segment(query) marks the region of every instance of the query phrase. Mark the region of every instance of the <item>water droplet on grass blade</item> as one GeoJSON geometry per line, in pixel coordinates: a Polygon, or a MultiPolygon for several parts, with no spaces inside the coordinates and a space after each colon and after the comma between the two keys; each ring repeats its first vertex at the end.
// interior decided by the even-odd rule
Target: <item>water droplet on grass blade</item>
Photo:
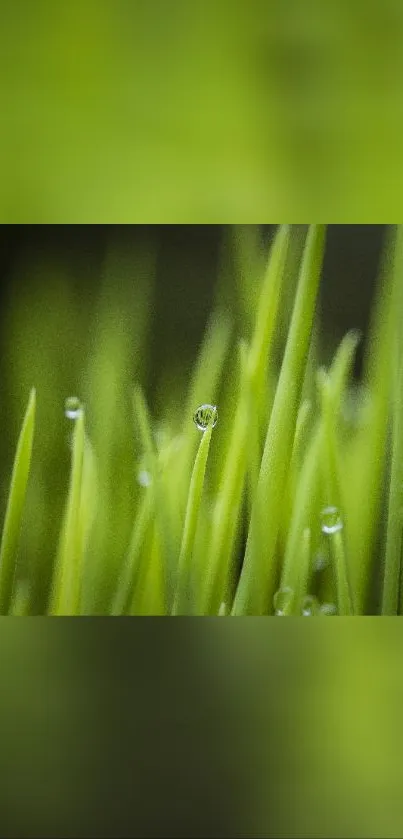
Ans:
{"type": "Polygon", "coordinates": [[[316,616],[320,614],[320,610],[319,603],[318,599],[312,595],[308,595],[303,599],[302,606],[302,616],[316,616]]]}
{"type": "Polygon", "coordinates": [[[204,432],[210,425],[214,428],[217,422],[218,418],[218,414],[217,407],[209,404],[203,404],[197,408],[193,417],[194,422],[199,430],[204,432]]]}
{"type": "Polygon", "coordinates": [[[82,410],[82,404],[77,397],[68,397],[65,401],[65,416],[69,419],[74,420],[78,418],[82,410]]]}
{"type": "Polygon", "coordinates": [[[291,614],[293,606],[294,600],[294,591],[289,587],[283,587],[278,590],[274,596],[273,600],[273,604],[276,616],[286,616],[291,614]]]}
{"type": "Polygon", "coordinates": [[[141,469],[138,473],[137,478],[139,484],[144,487],[148,487],[151,485],[152,481],[152,477],[150,473],[146,470],[145,469],[141,469]]]}
{"type": "Polygon", "coordinates": [[[341,518],[339,509],[334,506],[327,506],[322,512],[321,518],[322,522],[321,527],[323,534],[333,534],[342,530],[343,528],[343,523],[341,518]]]}
{"type": "Polygon", "coordinates": [[[325,616],[333,616],[337,615],[337,609],[335,604],[329,603],[323,603],[320,608],[320,615],[325,616]]]}
{"type": "Polygon", "coordinates": [[[328,556],[323,553],[317,553],[314,559],[313,565],[313,569],[315,573],[319,573],[323,571],[330,566],[330,560],[329,556],[328,556]]]}

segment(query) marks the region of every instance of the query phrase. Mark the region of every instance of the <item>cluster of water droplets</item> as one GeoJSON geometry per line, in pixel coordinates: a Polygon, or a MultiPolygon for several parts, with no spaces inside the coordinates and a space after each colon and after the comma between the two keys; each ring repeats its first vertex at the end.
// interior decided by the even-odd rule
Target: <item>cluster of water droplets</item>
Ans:
{"type": "MultiPolygon", "coordinates": [[[[302,600],[298,609],[299,614],[304,617],[325,616],[333,616],[337,614],[337,610],[335,604],[329,603],[325,603],[321,604],[316,596],[312,595],[307,595],[302,600]]],[[[275,616],[289,616],[295,613],[295,593],[291,587],[283,587],[278,590],[275,595],[273,601],[275,616]]]]}
{"type": "MultiPolygon", "coordinates": [[[[337,606],[332,603],[320,603],[319,599],[313,594],[306,595],[298,605],[296,601],[296,594],[291,587],[282,587],[275,593],[273,601],[274,612],[276,616],[286,616],[298,613],[303,617],[324,616],[332,616],[337,614],[337,606]]],[[[325,540],[314,557],[312,567],[314,573],[320,573],[328,567],[330,562],[329,543],[328,538],[342,531],[344,525],[338,506],[327,506],[322,510],[320,520],[321,533],[325,536],[325,540]]]]}
{"type": "Polygon", "coordinates": [[[316,596],[312,595],[309,595],[304,598],[302,605],[302,616],[306,617],[323,616],[333,616],[337,614],[337,610],[335,604],[329,603],[325,603],[321,604],[316,596]]]}

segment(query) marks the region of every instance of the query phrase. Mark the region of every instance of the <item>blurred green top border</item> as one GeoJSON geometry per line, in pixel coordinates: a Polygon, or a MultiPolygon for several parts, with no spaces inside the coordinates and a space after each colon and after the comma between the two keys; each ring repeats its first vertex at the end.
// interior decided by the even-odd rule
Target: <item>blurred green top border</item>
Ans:
{"type": "Polygon", "coordinates": [[[325,219],[331,223],[387,222],[400,220],[403,173],[401,138],[403,122],[403,7],[400,0],[352,4],[342,0],[304,0],[266,5],[260,0],[241,0],[237,3],[205,4],[138,2],[126,0],[75,0],[68,4],[6,0],[2,3],[0,33],[0,89],[1,111],[0,152],[0,223],[252,223],[325,219]]]}

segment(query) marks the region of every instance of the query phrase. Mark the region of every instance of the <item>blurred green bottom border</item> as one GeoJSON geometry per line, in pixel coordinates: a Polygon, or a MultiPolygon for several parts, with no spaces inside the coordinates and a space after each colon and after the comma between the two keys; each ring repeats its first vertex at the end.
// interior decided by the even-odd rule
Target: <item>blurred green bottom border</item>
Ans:
{"type": "Polygon", "coordinates": [[[403,816],[400,719],[403,682],[401,663],[403,630],[393,618],[384,621],[340,619],[336,622],[274,622],[268,617],[226,621],[215,619],[146,620],[62,619],[51,625],[41,617],[35,621],[9,619],[0,633],[3,678],[0,711],[2,729],[0,815],[1,836],[128,836],[132,837],[205,836],[239,836],[402,837],[403,816]]]}

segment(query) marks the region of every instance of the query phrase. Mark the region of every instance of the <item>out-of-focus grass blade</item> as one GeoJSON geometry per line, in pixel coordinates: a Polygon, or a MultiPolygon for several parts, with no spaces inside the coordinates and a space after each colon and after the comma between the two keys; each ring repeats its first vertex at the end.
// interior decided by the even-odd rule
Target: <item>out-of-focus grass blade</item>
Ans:
{"type": "Polygon", "coordinates": [[[203,600],[203,611],[213,615],[217,614],[221,604],[226,598],[231,557],[235,533],[235,524],[238,518],[245,478],[247,458],[246,456],[250,414],[249,410],[250,394],[255,395],[258,388],[264,386],[264,379],[277,316],[284,270],[289,243],[290,231],[288,225],[280,227],[270,253],[267,269],[261,292],[254,334],[247,361],[241,376],[241,387],[226,459],[214,512],[211,539],[207,558],[205,594],[203,600]]]}
{"type": "Polygon", "coordinates": [[[142,500],[134,522],[130,544],[124,566],[119,579],[116,593],[113,600],[111,612],[114,616],[127,614],[128,610],[136,589],[144,576],[144,565],[146,558],[143,548],[147,533],[149,529],[154,511],[154,496],[152,486],[146,489],[146,497],[142,500]]]}
{"type": "Polygon", "coordinates": [[[80,614],[81,604],[81,591],[83,567],[83,546],[80,516],[85,438],[85,427],[84,410],[82,407],[75,422],[73,438],[71,476],[66,510],[61,537],[59,554],[56,561],[54,583],[50,612],[55,616],[80,614]]]}
{"type": "Polygon", "coordinates": [[[318,467],[320,460],[322,446],[323,430],[321,422],[317,422],[312,434],[303,463],[294,499],[293,514],[288,533],[281,578],[281,590],[289,589],[294,592],[293,605],[293,614],[299,614],[299,605],[304,592],[308,586],[310,567],[304,568],[305,576],[301,572],[301,551],[304,543],[303,536],[305,529],[313,527],[320,486],[320,471],[318,467]]]}
{"type": "Polygon", "coordinates": [[[211,423],[203,434],[196,457],[189,490],[188,499],[177,577],[177,584],[173,607],[173,615],[187,614],[194,604],[194,594],[192,590],[192,573],[191,564],[199,511],[212,432],[211,423]]]}
{"type": "Polygon", "coordinates": [[[228,351],[232,330],[232,324],[227,314],[221,307],[214,309],[206,328],[204,336],[194,367],[183,411],[183,422],[174,464],[167,475],[170,491],[167,501],[170,508],[170,514],[171,520],[175,521],[175,533],[178,539],[177,554],[179,554],[183,523],[186,511],[187,495],[191,473],[197,445],[194,433],[193,418],[195,410],[202,404],[217,404],[218,393],[221,383],[224,363],[228,355],[228,351]]]}
{"type": "Polygon", "coordinates": [[[395,615],[402,611],[399,602],[399,597],[401,574],[401,558],[403,538],[403,368],[402,359],[400,359],[400,369],[395,392],[395,399],[393,423],[392,460],[390,479],[388,516],[386,540],[385,569],[382,602],[382,615],[395,615]]]}
{"type": "Polygon", "coordinates": [[[287,344],[266,439],[253,513],[251,520],[244,562],[233,608],[233,615],[261,615],[267,613],[274,593],[276,545],[281,521],[282,506],[288,468],[290,461],[301,392],[314,317],[324,249],[325,225],[311,225],[307,238],[287,344]]]}
{"type": "Polygon", "coordinates": [[[32,389],[17,446],[12,475],[2,535],[0,551],[0,615],[8,615],[12,593],[16,564],[19,538],[25,498],[30,467],[35,420],[36,394],[35,389],[32,389]]]}
{"type": "MultiPolygon", "coordinates": [[[[221,310],[214,311],[208,323],[192,376],[188,396],[186,401],[183,422],[183,431],[185,436],[189,428],[189,424],[197,407],[201,404],[215,404],[216,389],[219,383],[231,336],[232,325],[227,314],[221,310]]],[[[194,439],[193,435],[187,435],[193,443],[194,439]]]]}
{"type": "Polygon", "coordinates": [[[130,614],[136,616],[162,616],[167,614],[166,609],[166,605],[164,571],[160,546],[160,535],[157,525],[155,525],[152,532],[152,537],[150,547],[146,554],[147,562],[142,565],[140,574],[136,582],[130,610],[130,614]]]}
{"type": "Polygon", "coordinates": [[[357,613],[361,614],[365,608],[372,574],[375,546],[380,524],[381,499],[384,483],[391,400],[395,368],[392,362],[396,348],[396,336],[401,329],[401,308],[399,301],[403,260],[403,229],[401,224],[390,232],[385,248],[384,261],[379,283],[378,300],[374,310],[364,376],[364,382],[371,397],[366,412],[365,422],[355,443],[351,473],[345,485],[349,514],[349,552],[352,559],[352,580],[357,613]]]}
{"type": "Polygon", "coordinates": [[[403,234],[400,228],[400,245],[396,255],[397,263],[395,267],[397,285],[396,293],[399,316],[395,338],[393,364],[395,386],[394,391],[392,441],[392,457],[389,490],[388,519],[387,525],[385,559],[385,570],[382,601],[382,615],[395,615],[403,612],[403,591],[401,587],[401,568],[403,536],[403,345],[402,332],[403,304],[403,234]],[[399,602],[399,588],[400,590],[400,605],[399,602]]]}
{"type": "Polygon", "coordinates": [[[280,537],[284,546],[287,541],[287,537],[293,513],[293,508],[303,456],[303,452],[307,441],[307,430],[312,410],[312,403],[308,400],[304,400],[301,405],[298,413],[289,472],[286,488],[280,537]]]}
{"type": "Polygon", "coordinates": [[[318,383],[321,396],[324,427],[322,458],[325,485],[326,489],[326,505],[335,511],[339,523],[329,530],[333,555],[338,599],[338,613],[342,616],[351,616],[354,612],[350,574],[346,552],[344,529],[346,524],[341,492],[341,482],[336,435],[336,420],[335,401],[332,397],[331,381],[329,376],[323,370],[318,372],[318,383]]]}
{"type": "Polygon", "coordinates": [[[151,421],[146,401],[141,387],[137,384],[134,389],[133,398],[134,412],[136,417],[141,439],[151,476],[155,501],[155,511],[156,523],[159,535],[158,552],[163,568],[166,604],[166,608],[168,609],[173,597],[174,576],[176,560],[174,546],[173,526],[169,514],[169,506],[163,492],[163,486],[160,474],[160,468],[155,444],[151,427],[151,421]]]}
{"type": "Polygon", "coordinates": [[[15,590],[12,598],[10,612],[11,616],[28,616],[30,613],[30,586],[28,580],[19,580],[15,585],[15,590]]]}
{"type": "Polygon", "coordinates": [[[329,373],[331,381],[332,391],[332,399],[336,414],[339,412],[344,394],[348,378],[350,374],[356,351],[361,339],[361,335],[357,330],[352,330],[345,335],[338,348],[331,366],[329,373]]]}

